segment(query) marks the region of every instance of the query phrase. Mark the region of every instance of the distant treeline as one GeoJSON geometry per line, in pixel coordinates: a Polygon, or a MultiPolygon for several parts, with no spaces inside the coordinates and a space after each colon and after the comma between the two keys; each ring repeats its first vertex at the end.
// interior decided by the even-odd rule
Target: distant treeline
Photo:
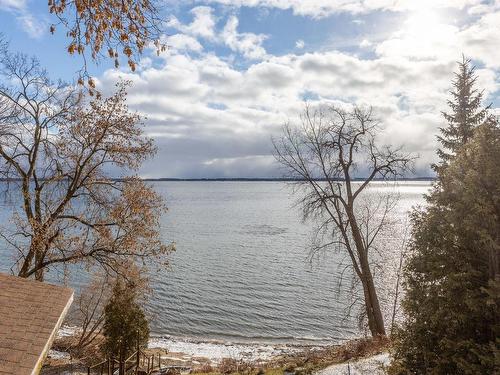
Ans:
{"type": "MultiPolygon", "coordinates": [[[[285,182],[304,181],[300,179],[288,178],[142,178],[141,181],[159,181],[157,182],[166,181],[174,181],[209,182],[211,181],[228,182],[285,182]]],[[[373,181],[434,181],[436,177],[424,176],[426,177],[402,178],[395,180],[389,180],[381,178],[374,178],[373,181]]],[[[0,178],[0,182],[18,182],[22,179],[12,178],[0,178]]],[[[357,181],[363,181],[366,179],[362,177],[358,178],[353,178],[350,180],[357,181]]],[[[121,181],[124,179],[118,178],[113,178],[112,181],[121,181]]],[[[319,178],[315,181],[325,181],[327,179],[319,178]]],[[[338,181],[343,181],[342,179],[338,179],[338,181]]]]}
{"type": "MultiPolygon", "coordinates": [[[[223,181],[235,181],[258,182],[287,182],[302,181],[301,179],[283,178],[145,178],[144,181],[223,181]]],[[[435,180],[435,177],[416,177],[414,178],[405,178],[397,179],[397,181],[431,181],[435,180]]],[[[366,179],[361,177],[362,178],[354,178],[351,180],[358,181],[363,181],[366,179]]],[[[375,178],[374,181],[388,181],[381,178],[375,178]]],[[[317,181],[325,181],[325,179],[318,178],[317,181]]],[[[342,181],[340,178],[338,181],[342,181]]]]}

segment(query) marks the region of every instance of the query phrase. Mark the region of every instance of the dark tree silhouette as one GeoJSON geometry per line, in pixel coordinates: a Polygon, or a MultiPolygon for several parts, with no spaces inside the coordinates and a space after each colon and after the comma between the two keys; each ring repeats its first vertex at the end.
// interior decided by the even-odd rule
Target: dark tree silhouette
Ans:
{"type": "Polygon", "coordinates": [[[430,194],[426,196],[427,206],[414,211],[412,215],[413,228],[409,254],[404,271],[404,285],[406,294],[402,304],[405,315],[404,324],[395,336],[394,353],[390,374],[488,374],[499,373],[498,355],[500,328],[500,166],[500,129],[498,120],[488,115],[487,108],[481,109],[482,94],[473,88],[476,80],[470,61],[464,58],[454,82],[454,100],[449,102],[453,114],[444,114],[449,123],[448,127],[443,129],[439,139],[445,150],[437,150],[441,161],[436,167],[437,179],[430,194]]]}
{"type": "Polygon", "coordinates": [[[372,272],[370,254],[377,236],[387,223],[387,217],[390,205],[380,201],[381,212],[360,209],[359,204],[362,193],[375,178],[392,179],[402,175],[411,168],[412,157],[403,153],[400,149],[379,146],[376,140],[376,134],[380,126],[372,115],[372,111],[356,108],[351,111],[347,111],[334,107],[312,111],[307,107],[301,119],[301,126],[295,127],[286,124],[282,139],[274,141],[276,159],[284,166],[287,176],[298,180],[298,187],[302,188],[303,194],[301,201],[305,218],[313,216],[320,222],[319,229],[326,234],[326,243],[319,244],[318,249],[336,245],[349,255],[355,274],[361,283],[363,291],[365,310],[369,328],[373,336],[386,335],[384,321],[372,272]],[[366,179],[360,183],[355,182],[354,178],[360,166],[366,169],[366,179]]]}
{"type": "Polygon", "coordinates": [[[497,122],[489,121],[475,129],[474,134],[444,169],[440,170],[439,179],[432,192],[427,198],[427,208],[413,212],[413,237],[404,274],[406,294],[403,303],[405,322],[396,336],[391,374],[496,374],[499,369],[498,355],[500,331],[500,166],[500,128],[497,122]]]}
{"type": "Polygon", "coordinates": [[[138,286],[132,282],[118,279],[114,285],[112,295],[104,309],[104,320],[103,331],[104,341],[102,345],[102,350],[108,357],[113,358],[125,359],[135,351],[138,347],[143,348],[147,346],[149,335],[149,324],[139,302],[140,295],[139,294],[140,290],[138,286]]]}

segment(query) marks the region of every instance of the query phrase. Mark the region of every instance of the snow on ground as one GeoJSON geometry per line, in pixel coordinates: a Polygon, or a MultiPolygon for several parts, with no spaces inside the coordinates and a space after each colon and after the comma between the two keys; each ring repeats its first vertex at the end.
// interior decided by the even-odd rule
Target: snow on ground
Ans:
{"type": "Polygon", "coordinates": [[[52,349],[48,351],[48,357],[52,359],[63,360],[69,360],[70,358],[70,354],[66,352],[65,352],[52,349]]]}
{"type": "Polygon", "coordinates": [[[367,374],[372,375],[384,375],[385,373],[383,369],[384,366],[388,366],[390,361],[389,353],[384,353],[375,356],[364,358],[360,360],[353,362],[335,365],[330,366],[316,373],[316,375],[363,375],[367,374]]]}
{"type": "Polygon", "coordinates": [[[266,361],[283,354],[295,353],[303,349],[296,347],[283,345],[249,344],[241,344],[217,342],[203,342],[175,339],[166,337],[150,338],[148,347],[152,349],[155,348],[166,349],[170,352],[179,353],[183,353],[188,356],[193,357],[202,357],[207,358],[214,362],[218,362],[224,358],[230,358],[238,360],[242,360],[251,362],[256,361],[266,361]]]}
{"type": "Polygon", "coordinates": [[[56,336],[58,338],[68,337],[75,336],[78,332],[80,329],[81,328],[74,326],[64,325],[59,328],[59,329],[56,336]]]}
{"type": "MultiPolygon", "coordinates": [[[[172,353],[183,353],[186,360],[193,357],[202,357],[207,358],[216,363],[225,358],[229,358],[251,362],[260,361],[267,361],[283,354],[292,354],[303,350],[304,346],[297,346],[281,344],[272,345],[266,344],[244,344],[215,341],[204,341],[167,337],[151,337],[149,341],[148,347],[152,349],[156,348],[165,349],[172,353]]],[[[60,328],[57,334],[58,338],[73,336],[78,332],[79,328],[77,327],[65,325],[60,328]]]]}

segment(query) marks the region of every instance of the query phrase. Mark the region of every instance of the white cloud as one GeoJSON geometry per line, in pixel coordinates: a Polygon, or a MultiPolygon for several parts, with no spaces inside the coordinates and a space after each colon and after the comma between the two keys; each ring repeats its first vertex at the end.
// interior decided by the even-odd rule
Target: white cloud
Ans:
{"type": "Polygon", "coordinates": [[[176,34],[168,37],[166,41],[169,49],[173,49],[177,51],[191,51],[200,52],[203,50],[203,46],[199,43],[197,39],[191,36],[183,34],[176,34]]]}
{"type": "Polygon", "coordinates": [[[493,5],[488,13],[480,15],[478,19],[469,20],[463,27],[449,24],[447,19],[442,19],[430,10],[422,10],[411,14],[399,30],[395,31],[389,38],[376,45],[376,52],[381,56],[397,58],[404,57],[419,59],[425,59],[456,60],[461,53],[483,63],[489,67],[496,68],[500,67],[500,20],[500,9],[496,11],[493,5]]]}
{"type": "MultiPolygon", "coordinates": [[[[192,9],[193,21],[189,24],[184,24],[174,17],[168,22],[168,26],[176,29],[182,32],[188,37],[195,37],[203,38],[212,42],[225,45],[233,51],[239,53],[245,57],[252,60],[261,59],[267,54],[262,44],[268,37],[262,34],[257,34],[246,32],[241,34],[238,30],[239,21],[237,17],[233,15],[228,18],[223,28],[219,33],[216,29],[216,22],[212,7],[199,6],[192,9]]],[[[195,42],[192,38],[187,45],[185,44],[183,48],[195,51],[201,51],[201,45],[197,46],[195,42]]],[[[172,41],[170,37],[167,43],[172,45],[181,41],[175,39],[172,41]]],[[[188,41],[185,37],[182,42],[187,43],[188,41]]],[[[175,38],[180,39],[180,37],[175,38]]]]}
{"type": "Polygon", "coordinates": [[[360,42],[359,46],[362,48],[367,48],[371,46],[372,46],[372,44],[369,40],[365,39],[364,39],[360,42]]]}
{"type": "Polygon", "coordinates": [[[300,40],[297,40],[295,46],[297,47],[295,48],[302,49],[305,47],[305,43],[302,39],[298,39],[300,40]]]}
{"type": "Polygon", "coordinates": [[[262,47],[262,43],[267,39],[267,36],[262,34],[246,33],[239,33],[237,29],[238,27],[238,18],[235,16],[231,16],[228,20],[221,34],[221,37],[225,44],[231,49],[236,52],[240,52],[244,57],[251,59],[262,59],[266,54],[266,50],[262,47]]]}
{"type": "Polygon", "coordinates": [[[461,31],[459,35],[461,41],[463,52],[469,56],[479,59],[487,65],[491,67],[500,68],[500,4],[498,7],[499,10],[495,12],[489,12],[481,16],[479,20],[461,31]]]}
{"type": "Polygon", "coordinates": [[[31,38],[36,39],[42,37],[44,33],[48,31],[48,24],[45,16],[40,17],[36,17],[30,13],[28,9],[28,5],[26,0],[0,0],[0,11],[6,11],[13,14],[21,27],[31,38]]]}
{"type": "MultiPolygon", "coordinates": [[[[485,102],[493,100],[491,94],[500,90],[499,44],[497,29],[500,22],[500,11],[477,14],[461,26],[447,24],[448,20],[429,17],[419,9],[386,39],[378,43],[373,39],[362,41],[361,47],[371,47],[376,54],[364,57],[326,49],[315,52],[274,56],[267,53],[261,45],[265,37],[238,32],[238,19],[231,15],[220,33],[215,27],[212,42],[225,44],[250,59],[242,70],[232,61],[202,47],[195,35],[179,34],[172,36],[171,50],[162,56],[163,64],[145,63],[137,73],[121,73],[135,83],[128,96],[131,107],[148,116],[147,132],[155,137],[159,147],[159,156],[142,171],[144,175],[155,176],[202,177],[231,176],[247,177],[280,175],[277,166],[272,162],[270,137],[279,135],[282,124],[287,121],[295,122],[303,107],[305,97],[314,104],[353,103],[372,106],[386,128],[380,137],[383,142],[399,145],[422,156],[416,164],[420,174],[429,175],[429,164],[435,160],[436,136],[444,121],[440,113],[445,110],[452,78],[462,51],[480,63],[478,86],[485,91],[485,102]],[[422,26],[418,19],[428,21],[422,26]]],[[[110,87],[120,74],[113,70],[106,72],[100,80],[101,87],[110,87]]]]}
{"type": "Polygon", "coordinates": [[[0,0],[0,10],[15,10],[20,11],[26,9],[26,0],[0,0]]]}
{"type": "Polygon", "coordinates": [[[193,14],[193,20],[190,24],[186,25],[182,24],[176,17],[172,17],[167,24],[170,27],[172,27],[186,34],[201,37],[210,40],[215,38],[215,30],[216,20],[211,7],[203,6],[199,6],[191,9],[191,14],[193,14]]]}
{"type": "Polygon", "coordinates": [[[21,25],[23,29],[30,37],[34,39],[38,39],[42,37],[44,33],[46,33],[48,29],[48,24],[42,20],[34,16],[31,13],[25,12],[17,17],[18,21],[21,25]]]}
{"type": "MultiPolygon", "coordinates": [[[[454,64],[446,62],[424,62],[407,59],[394,60],[387,58],[364,60],[338,52],[325,52],[273,57],[252,65],[244,71],[239,71],[213,54],[206,54],[197,59],[187,56],[174,54],[167,57],[162,68],[149,68],[137,74],[126,73],[135,82],[128,95],[131,107],[148,116],[148,132],[154,135],[160,148],[159,161],[148,165],[144,174],[159,176],[269,176],[278,174],[276,166],[269,162],[271,151],[270,136],[278,135],[282,124],[289,119],[294,122],[303,107],[304,92],[314,93],[318,98],[314,103],[351,102],[373,105],[376,113],[387,127],[381,138],[386,142],[405,145],[408,150],[422,154],[418,166],[427,173],[429,163],[433,161],[436,144],[435,137],[438,127],[443,125],[440,112],[445,106],[454,64]]],[[[111,82],[117,79],[118,72],[109,71],[100,79],[102,87],[112,87],[111,82]]]]}
{"type": "Polygon", "coordinates": [[[481,3],[481,0],[379,0],[369,0],[365,1],[353,0],[248,0],[202,0],[205,2],[217,3],[235,7],[260,7],[284,9],[291,9],[295,15],[308,16],[315,18],[320,18],[329,16],[333,14],[343,13],[360,14],[378,10],[399,12],[427,8],[449,8],[462,9],[468,5],[477,5],[481,3]]]}
{"type": "Polygon", "coordinates": [[[491,0],[487,2],[480,2],[476,5],[472,6],[468,8],[468,13],[472,15],[486,14],[487,13],[500,10],[500,0],[491,0]]]}
{"type": "Polygon", "coordinates": [[[444,58],[449,59],[452,55],[457,56],[457,46],[459,46],[459,27],[442,22],[438,17],[436,13],[430,10],[423,10],[411,13],[398,31],[394,32],[392,36],[382,42],[376,47],[376,51],[379,55],[396,57],[401,56],[419,59],[431,59],[444,58]]]}

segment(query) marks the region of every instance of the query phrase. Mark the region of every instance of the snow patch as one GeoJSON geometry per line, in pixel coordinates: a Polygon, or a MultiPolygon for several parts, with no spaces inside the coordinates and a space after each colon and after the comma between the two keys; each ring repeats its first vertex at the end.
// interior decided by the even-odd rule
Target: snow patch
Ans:
{"type": "Polygon", "coordinates": [[[378,355],[370,357],[364,358],[360,360],[348,363],[339,364],[330,366],[322,370],[317,372],[316,375],[346,375],[344,374],[359,375],[367,374],[374,375],[385,375],[384,367],[388,366],[390,362],[390,357],[388,353],[383,353],[378,355]]]}
{"type": "Polygon", "coordinates": [[[251,362],[258,361],[267,361],[281,355],[294,353],[302,350],[301,348],[283,345],[236,344],[232,343],[212,342],[204,342],[175,339],[168,337],[160,337],[156,338],[151,338],[149,342],[149,348],[156,348],[165,349],[170,352],[179,353],[183,353],[192,357],[204,357],[209,359],[214,362],[218,362],[224,358],[229,358],[251,362]]]}
{"type": "Polygon", "coordinates": [[[48,357],[52,359],[61,360],[70,360],[71,358],[69,353],[52,349],[48,351],[48,357]]]}
{"type": "MultiPolygon", "coordinates": [[[[177,338],[167,336],[163,337],[151,337],[147,346],[152,349],[156,348],[165,349],[172,353],[183,353],[186,361],[190,360],[194,357],[204,357],[215,363],[219,362],[225,358],[230,358],[250,362],[265,362],[285,354],[293,354],[304,350],[304,346],[297,345],[275,344],[263,344],[251,343],[245,344],[217,341],[203,341],[192,339],[177,338]]],[[[57,334],[57,338],[69,337],[77,335],[80,329],[79,327],[66,325],[60,328],[57,334]]]]}
{"type": "Polygon", "coordinates": [[[57,333],[57,338],[70,337],[75,336],[78,332],[80,329],[80,327],[74,326],[64,325],[60,327],[57,333]]]}

